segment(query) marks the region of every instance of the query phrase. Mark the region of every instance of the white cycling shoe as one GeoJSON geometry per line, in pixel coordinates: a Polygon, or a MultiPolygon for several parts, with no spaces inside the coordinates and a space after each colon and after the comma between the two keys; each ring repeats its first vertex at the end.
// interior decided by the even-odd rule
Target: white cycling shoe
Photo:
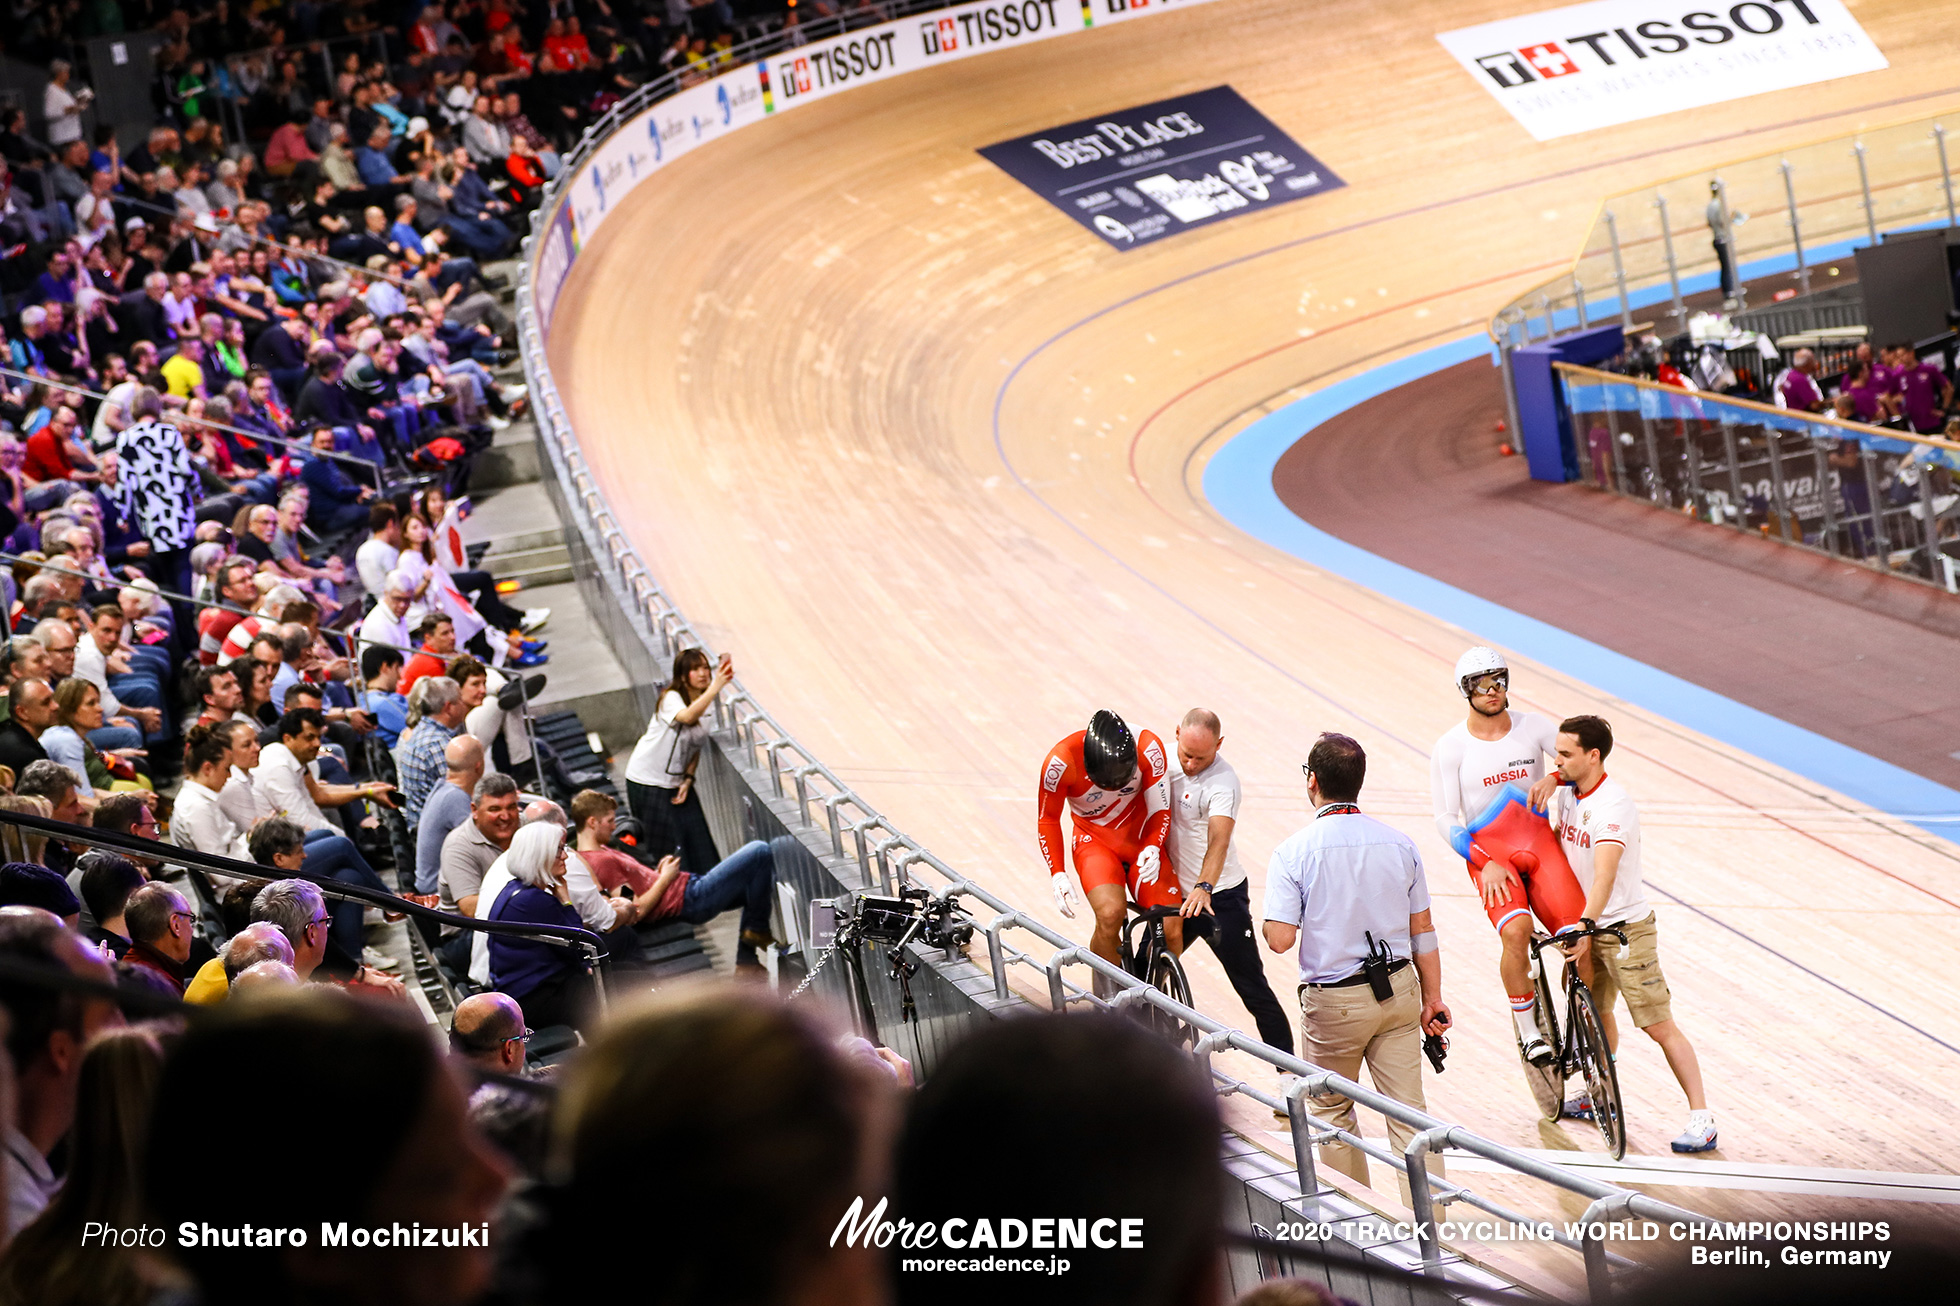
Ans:
{"type": "Polygon", "coordinates": [[[1557,1058],[1556,1050],[1539,1034],[1534,1034],[1531,1038],[1523,1042],[1522,1047],[1523,1056],[1531,1065],[1542,1068],[1551,1066],[1557,1058]]]}
{"type": "Polygon", "coordinates": [[[1717,1146],[1717,1128],[1712,1112],[1701,1111],[1691,1113],[1686,1131],[1670,1144],[1674,1153],[1700,1153],[1712,1150],[1717,1146]]]}

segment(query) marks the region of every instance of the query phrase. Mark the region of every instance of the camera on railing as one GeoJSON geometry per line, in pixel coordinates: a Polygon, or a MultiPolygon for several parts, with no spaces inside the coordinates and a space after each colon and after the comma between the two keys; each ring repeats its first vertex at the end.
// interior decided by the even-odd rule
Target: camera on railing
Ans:
{"type": "Polygon", "coordinates": [[[811,938],[818,948],[854,948],[865,943],[881,943],[898,952],[914,941],[944,950],[949,957],[965,950],[972,940],[973,925],[958,909],[959,891],[953,890],[938,898],[924,888],[906,888],[895,897],[862,892],[829,899],[816,899],[811,902],[811,938]]]}

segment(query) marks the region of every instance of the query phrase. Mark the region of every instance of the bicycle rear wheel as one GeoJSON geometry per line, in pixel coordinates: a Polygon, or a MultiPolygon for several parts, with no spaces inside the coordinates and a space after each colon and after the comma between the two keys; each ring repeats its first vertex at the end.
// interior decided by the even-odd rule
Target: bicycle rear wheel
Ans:
{"type": "Polygon", "coordinates": [[[1581,1072],[1587,1085],[1594,1121],[1613,1160],[1623,1159],[1627,1143],[1622,1101],[1615,1067],[1592,994],[1586,984],[1575,980],[1572,995],[1573,1034],[1581,1072]]]}
{"type": "MultiPolygon", "coordinates": [[[[1192,1006],[1189,984],[1181,963],[1175,955],[1165,949],[1157,952],[1151,960],[1149,983],[1165,996],[1186,1007],[1192,1006]]],[[[1166,1012],[1152,1008],[1152,1025],[1172,1040],[1187,1045],[1195,1042],[1195,1031],[1188,1023],[1166,1012]]]]}
{"type": "MultiPolygon", "coordinates": [[[[1565,1080],[1565,1071],[1561,1060],[1556,1059],[1548,1066],[1538,1066],[1525,1059],[1522,1040],[1518,1040],[1519,1060],[1530,1090],[1542,1117],[1549,1121],[1557,1121],[1562,1111],[1565,1080]]],[[[1539,1029],[1554,1050],[1561,1048],[1559,1026],[1550,983],[1542,965],[1534,967],[1536,1003],[1534,1014],[1539,1029]]]]}

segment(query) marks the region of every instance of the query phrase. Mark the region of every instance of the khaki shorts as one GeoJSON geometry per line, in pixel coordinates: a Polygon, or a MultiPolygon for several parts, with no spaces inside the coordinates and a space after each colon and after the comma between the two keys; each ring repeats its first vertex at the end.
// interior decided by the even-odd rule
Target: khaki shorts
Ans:
{"type": "Polygon", "coordinates": [[[1671,995],[1658,960],[1656,918],[1651,914],[1642,920],[1621,925],[1628,940],[1624,948],[1611,936],[1594,936],[1592,953],[1595,960],[1592,991],[1601,1014],[1611,1013],[1616,995],[1623,996],[1635,1027],[1645,1029],[1671,1019],[1671,995]]]}

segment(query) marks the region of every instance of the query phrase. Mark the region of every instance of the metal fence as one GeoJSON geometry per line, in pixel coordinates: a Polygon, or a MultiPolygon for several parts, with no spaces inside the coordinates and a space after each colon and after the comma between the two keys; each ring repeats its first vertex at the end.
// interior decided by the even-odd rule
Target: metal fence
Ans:
{"type": "Polygon", "coordinates": [[[1710,522],[1804,546],[1879,570],[1955,589],[1960,556],[1952,473],[1960,467],[1960,444],[1766,405],[1555,362],[1562,400],[1569,414],[1584,481],[1603,490],[1647,501],[1710,522]]]}
{"type": "MultiPolygon", "coordinates": [[[[1502,1220],[1535,1223],[1530,1217],[1459,1184],[1430,1174],[1422,1157],[1454,1148],[1589,1201],[1580,1237],[1557,1232],[1550,1241],[1581,1252],[1596,1296],[1605,1293],[1611,1268],[1633,1264],[1606,1248],[1604,1221],[1630,1217],[1703,1223],[1708,1218],[1515,1151],[1272,1048],[1233,1027],[1173,1001],[995,894],[906,835],[809,752],[737,683],[718,699],[710,723],[715,744],[703,791],[723,832],[748,831],[801,845],[801,854],[776,844],[795,866],[789,916],[804,911],[810,898],[843,890],[925,887],[936,896],[959,892],[987,954],[983,970],[918,949],[914,954],[938,976],[931,993],[919,993],[924,1020],[908,1045],[930,1064],[937,1039],[957,1033],[959,1021],[1026,999],[1056,1011],[1082,1006],[1154,1012],[1182,1024],[1192,1053],[1225,1096],[1237,1094],[1278,1112],[1288,1120],[1296,1157],[1290,1172],[1263,1174],[1249,1212],[1272,1200],[1288,1219],[1348,1218],[1360,1208],[1318,1179],[1314,1146],[1344,1141],[1405,1176],[1417,1217],[1426,1221],[1459,1202],[1502,1220]],[[1332,1128],[1309,1114],[1307,1097],[1332,1091],[1421,1131],[1407,1158],[1382,1142],[1332,1128]],[[1263,1079],[1255,1084],[1222,1059],[1233,1051],[1253,1058],[1263,1079]],[[1275,1089],[1274,1070],[1299,1076],[1283,1094],[1275,1089]]],[[[613,129],[679,84],[670,79],[645,88],[592,126],[533,214],[516,292],[519,339],[550,490],[568,527],[581,584],[649,712],[652,693],[680,648],[707,646],[638,557],[586,463],[549,365],[531,287],[547,231],[579,167],[613,129]]],[[[1489,1280],[1438,1242],[1432,1225],[1419,1235],[1373,1248],[1464,1290],[1480,1290],[1489,1280]]],[[[944,6],[899,3],[899,14],[944,6]]],[[[777,48],[766,41],[751,43],[756,55],[777,48]]]]}
{"type": "Polygon", "coordinates": [[[1947,125],[1960,119],[1946,115],[1884,126],[1774,154],[1739,160],[1612,196],[1603,201],[1571,269],[1511,299],[1493,314],[1487,328],[1492,341],[1508,348],[1616,316],[1627,327],[1641,306],[1663,304],[1676,330],[1685,328],[1684,284],[1720,270],[1709,219],[1711,206],[1727,221],[1734,267],[1766,259],[1788,259],[1804,296],[1812,290],[1810,268],[1818,248],[1842,242],[1878,244],[1882,233],[1958,221],[1947,125]]]}

